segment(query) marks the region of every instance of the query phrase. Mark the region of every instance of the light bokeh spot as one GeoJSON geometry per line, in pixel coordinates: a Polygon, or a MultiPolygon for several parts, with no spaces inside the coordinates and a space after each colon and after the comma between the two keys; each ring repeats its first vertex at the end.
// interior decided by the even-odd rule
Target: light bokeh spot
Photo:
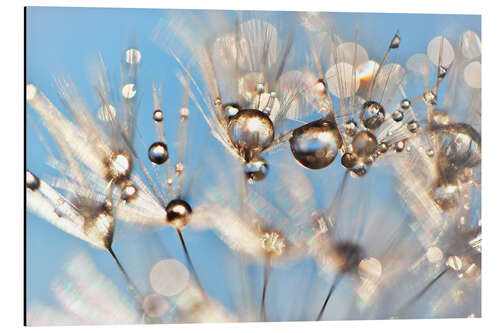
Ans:
{"type": "Polygon", "coordinates": [[[442,36],[438,36],[429,42],[427,49],[427,54],[430,60],[436,65],[440,64],[447,67],[454,61],[455,57],[455,53],[452,45],[446,38],[442,36]],[[439,62],[441,53],[441,62],[439,62]]]}
{"type": "Polygon", "coordinates": [[[154,291],[159,294],[165,296],[173,296],[178,294],[184,290],[187,286],[189,281],[189,272],[183,264],[174,259],[165,259],[159,261],[155,264],[150,272],[150,284],[154,291]]]}
{"type": "Polygon", "coordinates": [[[467,65],[464,70],[464,79],[467,84],[468,85],[472,88],[481,88],[481,63],[478,61],[474,61],[467,65]]]}

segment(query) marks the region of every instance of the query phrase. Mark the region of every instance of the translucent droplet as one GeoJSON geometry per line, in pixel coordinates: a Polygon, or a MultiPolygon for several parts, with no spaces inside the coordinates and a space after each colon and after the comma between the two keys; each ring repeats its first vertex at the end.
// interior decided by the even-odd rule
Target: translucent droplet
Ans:
{"type": "Polygon", "coordinates": [[[377,129],[383,122],[385,118],[385,111],[383,107],[378,103],[374,101],[368,101],[363,104],[362,111],[360,116],[364,126],[369,129],[377,129]]]}
{"type": "Polygon", "coordinates": [[[171,224],[178,229],[179,229],[185,226],[189,223],[189,219],[192,212],[191,206],[185,201],[181,199],[174,199],[168,203],[166,208],[167,216],[167,222],[171,224]]]}
{"type": "Polygon", "coordinates": [[[356,166],[358,160],[356,156],[357,155],[347,152],[345,153],[344,153],[341,159],[341,164],[347,169],[351,169],[355,166],[356,166]]]}
{"type": "Polygon", "coordinates": [[[153,118],[155,122],[159,122],[163,121],[164,115],[162,111],[158,109],[159,110],[155,110],[153,114],[153,118]]]}
{"type": "Polygon", "coordinates": [[[40,182],[39,178],[32,173],[28,170],[26,170],[26,187],[33,191],[37,190],[40,186],[40,182]]]}
{"type": "Polygon", "coordinates": [[[320,119],[295,129],[290,140],[290,145],[292,153],[297,161],[306,168],[315,169],[321,169],[331,164],[337,155],[340,144],[339,132],[334,123],[324,119],[320,119]]]}
{"type": "Polygon", "coordinates": [[[446,75],[448,71],[448,68],[442,65],[441,64],[438,68],[438,78],[443,79],[446,75]]]}
{"type": "Polygon", "coordinates": [[[481,63],[477,61],[475,61],[470,63],[465,67],[464,72],[464,79],[467,84],[468,85],[472,88],[481,88],[481,63]]]}
{"type": "Polygon", "coordinates": [[[240,106],[236,103],[232,103],[228,104],[225,104],[223,107],[225,113],[228,118],[234,117],[239,111],[240,110],[240,106]]]}
{"type": "Polygon", "coordinates": [[[406,146],[405,141],[399,141],[395,143],[395,151],[398,152],[402,152],[404,150],[405,146],[406,146]]]}
{"type": "Polygon", "coordinates": [[[357,123],[353,120],[352,119],[347,121],[344,124],[344,131],[346,135],[352,137],[357,133],[358,127],[357,123]]]}
{"type": "Polygon", "coordinates": [[[228,132],[232,143],[239,151],[245,159],[250,160],[254,154],[262,151],[272,144],[274,137],[274,127],[272,122],[268,116],[261,111],[250,109],[242,110],[235,116],[230,119],[228,126],[228,132]]]}
{"type": "Polygon", "coordinates": [[[112,180],[116,182],[123,180],[128,178],[131,172],[132,166],[132,162],[130,157],[127,153],[123,152],[119,152],[117,153],[113,153],[109,158],[105,159],[104,164],[107,169],[107,173],[106,177],[108,180],[112,180]]]}
{"type": "Polygon", "coordinates": [[[177,162],[179,163],[176,163],[175,167],[175,171],[177,175],[179,175],[183,172],[184,168],[184,164],[181,162],[177,162]]]}
{"type": "Polygon", "coordinates": [[[377,147],[377,151],[380,153],[384,153],[388,151],[388,147],[387,143],[384,142],[380,143],[377,147]]]}
{"type": "Polygon", "coordinates": [[[391,41],[390,48],[392,49],[399,48],[400,43],[401,39],[400,41],[400,36],[397,34],[396,34],[391,41]]]}
{"type": "Polygon", "coordinates": [[[419,123],[415,120],[413,120],[409,122],[408,121],[407,126],[408,130],[412,133],[416,133],[419,127],[419,123]]]}
{"type": "Polygon", "coordinates": [[[263,180],[266,176],[268,172],[268,165],[265,159],[261,157],[257,158],[256,158],[249,162],[245,164],[245,172],[247,179],[250,184],[263,180]]]}
{"type": "MultiPolygon", "coordinates": [[[[259,72],[250,72],[241,77],[238,83],[238,90],[240,95],[244,97],[246,101],[250,102],[254,101],[255,97],[258,97],[258,92],[257,85],[262,85],[262,82],[264,82],[264,75],[259,72]]],[[[264,87],[260,86],[262,92],[266,90],[265,85],[264,87]]]]}
{"type": "Polygon", "coordinates": [[[148,151],[148,156],[151,162],[158,165],[163,163],[168,160],[169,156],[168,150],[166,145],[162,142],[154,142],[150,147],[148,151]]]}
{"type": "Polygon", "coordinates": [[[399,110],[395,110],[397,111],[394,111],[392,115],[392,118],[395,122],[399,122],[403,120],[404,118],[404,113],[399,110]]]}
{"type": "Polygon", "coordinates": [[[452,45],[447,39],[442,36],[438,36],[429,42],[427,49],[427,54],[429,58],[435,66],[442,65],[448,67],[454,61],[455,57],[455,53],[452,45]],[[441,59],[439,58],[441,54],[441,59]]]}
{"type": "Polygon", "coordinates": [[[150,272],[149,278],[151,286],[155,292],[161,295],[171,297],[169,296],[174,296],[182,292],[189,284],[189,270],[181,263],[174,259],[164,259],[157,262],[153,267],[150,272]]]}
{"type": "Polygon", "coordinates": [[[181,107],[179,110],[179,112],[181,120],[184,120],[188,118],[190,113],[189,109],[186,107],[181,107]]]}
{"type": "Polygon", "coordinates": [[[348,242],[340,242],[335,245],[333,252],[333,260],[334,264],[339,271],[345,273],[349,273],[357,270],[360,263],[364,258],[364,254],[362,248],[354,243],[348,242]]]}
{"type": "Polygon", "coordinates": [[[366,167],[362,165],[360,165],[350,169],[351,171],[351,175],[357,177],[362,177],[366,175],[367,171],[366,167]]]}
{"type": "Polygon", "coordinates": [[[377,140],[375,136],[371,132],[367,131],[362,131],[357,133],[355,137],[353,138],[352,143],[353,151],[358,157],[363,159],[368,157],[374,153],[377,148],[377,140]]]}
{"type": "Polygon", "coordinates": [[[432,90],[427,90],[424,94],[423,96],[424,100],[425,103],[429,105],[436,105],[437,103],[437,98],[436,93],[432,90]]]}
{"type": "Polygon", "coordinates": [[[135,84],[131,83],[127,83],[129,84],[125,84],[122,89],[122,96],[126,99],[132,99],[136,94],[135,84]]]}
{"type": "Polygon", "coordinates": [[[222,105],[222,99],[220,97],[216,97],[214,100],[214,104],[215,106],[219,106],[222,105]]]}
{"type": "Polygon", "coordinates": [[[131,48],[125,51],[125,61],[129,64],[137,64],[140,62],[141,58],[141,54],[139,50],[131,48]]]}
{"type": "Polygon", "coordinates": [[[411,104],[410,100],[406,99],[403,99],[400,103],[400,105],[401,109],[406,110],[410,108],[411,104]]]}
{"type": "Polygon", "coordinates": [[[429,149],[427,150],[427,154],[429,157],[433,157],[434,155],[434,150],[433,149],[429,149]]]}
{"type": "Polygon", "coordinates": [[[130,183],[128,183],[123,186],[121,190],[121,199],[128,202],[132,200],[137,197],[137,189],[134,184],[130,183]]]}

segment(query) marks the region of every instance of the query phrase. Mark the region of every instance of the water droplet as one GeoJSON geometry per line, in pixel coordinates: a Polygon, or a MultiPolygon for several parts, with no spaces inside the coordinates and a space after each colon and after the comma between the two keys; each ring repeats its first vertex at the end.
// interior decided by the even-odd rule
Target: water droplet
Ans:
{"type": "Polygon", "coordinates": [[[136,94],[135,84],[131,83],[127,83],[129,84],[125,84],[122,89],[122,96],[126,99],[132,99],[136,94]]]}
{"type": "Polygon", "coordinates": [[[362,165],[358,166],[357,166],[351,169],[351,175],[355,177],[363,177],[365,174],[366,176],[367,171],[366,167],[362,165]]]}
{"type": "Polygon", "coordinates": [[[431,114],[431,119],[430,128],[431,130],[440,128],[441,127],[449,124],[449,116],[447,112],[446,111],[438,110],[433,110],[431,114]]]}
{"type": "Polygon", "coordinates": [[[128,183],[123,186],[121,190],[121,199],[125,201],[129,202],[135,198],[137,197],[137,189],[134,184],[130,183],[128,183]]]}
{"type": "Polygon", "coordinates": [[[158,165],[163,163],[168,160],[169,156],[168,150],[166,145],[162,142],[154,142],[150,147],[148,151],[148,156],[151,162],[158,165]]]}
{"type": "Polygon", "coordinates": [[[388,147],[387,143],[383,142],[378,145],[377,150],[380,153],[384,153],[388,151],[388,147]]]}
{"type": "Polygon", "coordinates": [[[245,159],[250,160],[255,154],[260,152],[270,146],[274,138],[274,127],[272,122],[266,114],[260,111],[251,109],[245,109],[247,110],[242,110],[235,116],[230,119],[228,126],[228,130],[231,141],[243,156],[245,159]]]}
{"type": "Polygon", "coordinates": [[[156,110],[155,110],[153,114],[153,118],[155,122],[159,122],[163,121],[164,115],[162,111],[158,109],[156,110]]]}
{"type": "Polygon", "coordinates": [[[321,169],[331,164],[335,158],[340,147],[340,134],[334,123],[324,119],[320,119],[295,129],[290,140],[290,145],[292,153],[297,161],[306,168],[315,169],[321,169]]]}
{"type": "Polygon", "coordinates": [[[125,61],[129,64],[137,64],[140,62],[141,58],[141,54],[139,50],[131,48],[125,51],[125,61]]]}
{"type": "Polygon", "coordinates": [[[230,104],[225,104],[223,107],[225,113],[228,118],[232,118],[233,117],[239,112],[240,108],[240,106],[236,103],[228,103],[230,104]]]}
{"type": "Polygon", "coordinates": [[[385,118],[385,111],[383,107],[379,103],[372,101],[368,101],[363,104],[361,115],[361,119],[365,127],[369,129],[377,129],[381,125],[385,118]]]}
{"type": "Polygon", "coordinates": [[[167,222],[171,224],[178,229],[179,229],[185,226],[189,223],[189,219],[192,212],[191,206],[185,201],[181,199],[175,199],[170,201],[166,208],[167,216],[167,222]]]}
{"type": "Polygon", "coordinates": [[[429,157],[433,157],[434,155],[434,150],[433,149],[429,149],[427,150],[427,154],[429,157]]]}
{"type": "Polygon", "coordinates": [[[110,157],[104,160],[104,164],[107,169],[107,173],[106,177],[109,181],[113,181],[118,182],[129,177],[132,167],[132,161],[130,157],[127,153],[123,152],[118,152],[117,153],[113,153],[110,157]]]}
{"type": "Polygon", "coordinates": [[[219,106],[222,105],[222,99],[220,97],[216,97],[214,100],[214,104],[215,106],[219,106]]]}
{"type": "Polygon", "coordinates": [[[405,141],[399,141],[395,143],[395,151],[398,152],[402,152],[404,150],[405,146],[406,146],[405,141]]]}
{"type": "Polygon", "coordinates": [[[448,71],[448,68],[442,65],[440,65],[438,69],[438,78],[443,79],[446,75],[448,71]]]}
{"type": "Polygon", "coordinates": [[[173,179],[169,177],[167,180],[167,184],[168,186],[172,186],[173,184],[173,179]]]}
{"type": "Polygon", "coordinates": [[[377,148],[377,139],[373,134],[368,131],[362,131],[357,133],[352,142],[353,152],[359,157],[363,159],[373,154],[377,148]]]}
{"type": "Polygon", "coordinates": [[[397,33],[393,38],[390,45],[390,48],[393,49],[399,48],[400,43],[401,39],[400,41],[400,37],[397,33]]]}
{"type": "Polygon", "coordinates": [[[408,130],[412,133],[416,133],[419,127],[419,123],[415,120],[413,120],[409,122],[408,121],[407,126],[408,130]]]}
{"type": "Polygon", "coordinates": [[[429,105],[436,105],[437,103],[437,98],[436,93],[432,90],[427,90],[424,94],[423,99],[424,97],[424,102],[429,105]]]}
{"type": "Polygon", "coordinates": [[[256,87],[255,89],[257,94],[261,94],[265,91],[265,87],[263,83],[257,83],[256,87]]]}
{"type": "Polygon", "coordinates": [[[40,182],[39,178],[32,173],[28,170],[26,170],[26,187],[33,191],[37,190],[40,186],[40,182]]]}
{"type": "Polygon", "coordinates": [[[257,158],[256,158],[249,162],[245,164],[245,172],[247,179],[250,184],[263,180],[266,176],[268,172],[268,165],[265,159],[261,157],[257,158]]]}
{"type": "Polygon", "coordinates": [[[404,118],[404,113],[399,110],[395,110],[397,111],[394,111],[392,115],[392,118],[395,122],[399,122],[403,120],[404,118]]]}
{"type": "Polygon", "coordinates": [[[179,112],[181,120],[184,120],[188,118],[190,113],[189,109],[186,107],[181,107],[179,110],[179,112]]]}
{"type": "Polygon", "coordinates": [[[352,137],[357,133],[358,127],[357,123],[353,120],[352,119],[347,121],[344,124],[344,131],[346,135],[352,137]]]}
{"type": "Polygon", "coordinates": [[[346,169],[350,169],[354,167],[357,163],[358,158],[354,154],[346,152],[347,153],[344,153],[341,159],[341,163],[346,169]]]}
{"type": "Polygon", "coordinates": [[[406,99],[403,99],[400,103],[400,105],[401,109],[406,110],[410,108],[411,104],[410,100],[406,99]]]}
{"type": "Polygon", "coordinates": [[[175,171],[177,175],[179,175],[183,172],[184,168],[184,164],[181,162],[177,162],[179,163],[176,163],[175,167],[175,171]]]}

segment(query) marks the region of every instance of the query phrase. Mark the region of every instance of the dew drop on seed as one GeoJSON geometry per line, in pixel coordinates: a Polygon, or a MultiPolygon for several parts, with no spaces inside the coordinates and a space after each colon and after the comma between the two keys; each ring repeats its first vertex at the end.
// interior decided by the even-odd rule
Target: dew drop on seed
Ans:
{"type": "Polygon", "coordinates": [[[150,147],[148,151],[148,156],[151,162],[158,165],[163,163],[168,160],[169,156],[168,150],[166,145],[162,142],[154,142],[150,147]]]}
{"type": "Polygon", "coordinates": [[[357,177],[364,177],[362,176],[366,175],[367,171],[366,167],[362,165],[358,166],[357,166],[351,169],[350,168],[351,174],[352,176],[357,177]]]}
{"type": "Polygon", "coordinates": [[[180,118],[183,120],[187,119],[189,116],[190,112],[188,108],[186,107],[181,107],[179,110],[180,118]]]}
{"type": "Polygon", "coordinates": [[[397,33],[393,38],[390,45],[390,48],[393,49],[399,48],[400,42],[401,40],[399,35],[397,33]]]}
{"type": "Polygon", "coordinates": [[[137,64],[140,62],[141,58],[141,54],[139,50],[131,48],[125,51],[125,61],[129,64],[137,64]]]}
{"type": "Polygon", "coordinates": [[[225,114],[227,118],[231,118],[235,116],[239,111],[240,110],[240,106],[236,103],[228,103],[230,104],[225,104],[223,107],[225,114]]]}
{"type": "Polygon", "coordinates": [[[127,202],[129,202],[135,198],[137,197],[137,189],[134,184],[130,183],[129,183],[125,185],[124,185],[121,190],[121,199],[127,202]]]}
{"type": "Polygon", "coordinates": [[[438,78],[443,79],[446,75],[448,71],[448,68],[442,65],[440,65],[438,69],[438,78]]]}
{"type": "Polygon", "coordinates": [[[405,146],[406,146],[405,141],[399,141],[395,143],[395,151],[398,152],[402,152],[404,150],[405,146]]]}
{"type": "Polygon", "coordinates": [[[399,110],[397,110],[392,113],[392,118],[395,122],[399,122],[403,120],[404,118],[404,113],[399,110]]]}
{"type": "Polygon", "coordinates": [[[132,99],[136,94],[136,89],[134,84],[132,83],[127,83],[129,84],[125,84],[122,89],[122,96],[126,99],[132,99]]]}
{"type": "Polygon", "coordinates": [[[409,122],[408,121],[407,126],[408,130],[412,133],[416,133],[419,127],[419,123],[415,120],[413,120],[409,122]]]}
{"type": "Polygon", "coordinates": [[[341,159],[341,163],[346,169],[350,169],[354,167],[357,163],[357,156],[351,153],[347,152],[345,153],[344,153],[341,159]]]}
{"type": "Polygon", "coordinates": [[[378,145],[377,150],[380,153],[384,153],[388,151],[388,147],[387,143],[383,142],[378,145]]]}
{"type": "Polygon", "coordinates": [[[357,133],[355,137],[353,138],[352,143],[353,151],[358,157],[363,159],[373,154],[377,148],[377,139],[373,134],[368,131],[362,131],[357,133]]]}
{"type": "Polygon", "coordinates": [[[265,159],[261,157],[256,158],[245,164],[245,173],[248,183],[252,184],[260,181],[264,179],[267,175],[269,169],[267,163],[265,159]]]}
{"type": "Polygon", "coordinates": [[[107,176],[108,180],[120,180],[129,176],[132,168],[132,162],[130,157],[127,153],[123,152],[114,153],[108,158],[104,162],[108,172],[107,176]]]}
{"type": "Polygon", "coordinates": [[[191,206],[185,201],[181,199],[174,199],[168,203],[166,208],[167,218],[167,222],[171,224],[178,229],[179,229],[185,226],[189,223],[189,219],[192,212],[191,206]]]}
{"type": "Polygon", "coordinates": [[[32,173],[28,170],[26,170],[26,187],[33,191],[37,190],[40,186],[40,182],[39,178],[32,173]]]}
{"type": "Polygon", "coordinates": [[[274,127],[272,122],[266,114],[258,110],[250,109],[246,109],[237,113],[237,115],[231,118],[228,125],[228,132],[232,143],[246,159],[250,159],[252,155],[265,149],[270,146],[274,138],[274,127]]]}
{"type": "Polygon", "coordinates": [[[353,120],[352,119],[347,121],[344,124],[344,131],[347,136],[353,137],[356,133],[358,129],[358,127],[357,123],[353,120]]]}
{"type": "Polygon", "coordinates": [[[321,169],[331,164],[335,158],[340,147],[340,134],[335,124],[325,119],[320,119],[295,129],[290,140],[290,145],[292,153],[297,161],[306,168],[315,169],[321,169]]]}
{"type": "Polygon", "coordinates": [[[177,175],[179,175],[183,172],[184,168],[184,164],[181,162],[177,162],[179,163],[176,163],[175,167],[175,171],[177,175]]]}
{"type": "Polygon", "coordinates": [[[437,103],[437,97],[435,92],[431,90],[427,90],[424,94],[423,99],[424,97],[424,102],[429,105],[436,105],[437,103]]]}
{"type": "Polygon", "coordinates": [[[406,99],[403,99],[400,103],[400,105],[401,109],[406,110],[410,108],[411,104],[410,100],[406,99]]]}
{"type": "Polygon", "coordinates": [[[377,129],[383,122],[385,118],[385,111],[383,107],[378,103],[374,101],[368,101],[363,104],[361,115],[361,119],[365,127],[369,129],[377,129]]]}
{"type": "Polygon", "coordinates": [[[162,111],[158,109],[159,110],[155,110],[153,114],[153,118],[155,122],[159,122],[163,121],[164,116],[163,111],[162,111]]]}

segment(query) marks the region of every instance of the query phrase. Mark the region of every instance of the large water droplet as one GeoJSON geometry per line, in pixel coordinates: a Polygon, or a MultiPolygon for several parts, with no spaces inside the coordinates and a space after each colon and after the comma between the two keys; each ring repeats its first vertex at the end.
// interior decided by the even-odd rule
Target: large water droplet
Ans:
{"type": "Polygon", "coordinates": [[[238,149],[245,159],[249,160],[257,153],[262,151],[272,144],[274,137],[274,127],[272,122],[268,116],[261,111],[249,109],[239,111],[235,116],[230,119],[228,126],[228,131],[232,144],[238,149]]]}
{"type": "Polygon", "coordinates": [[[265,159],[261,157],[257,158],[256,158],[249,162],[245,164],[245,172],[247,179],[250,184],[263,180],[266,176],[268,172],[268,165],[265,159]]]}
{"type": "Polygon", "coordinates": [[[377,148],[377,140],[375,136],[371,132],[367,131],[360,131],[353,139],[352,144],[353,152],[359,157],[363,159],[369,157],[374,153],[377,148]]]}
{"type": "Polygon", "coordinates": [[[369,129],[377,129],[383,122],[385,118],[385,111],[383,107],[377,102],[373,101],[368,101],[363,104],[361,115],[361,119],[365,127],[369,129]]]}
{"type": "Polygon", "coordinates": [[[167,218],[167,222],[171,224],[178,229],[179,229],[185,226],[189,223],[189,219],[192,212],[191,206],[185,201],[181,199],[174,199],[168,203],[166,208],[167,218]]]}
{"type": "Polygon", "coordinates": [[[162,142],[154,142],[150,147],[148,151],[148,156],[151,162],[155,164],[162,164],[166,161],[168,160],[169,156],[168,150],[166,145],[162,142]]]}
{"type": "Polygon", "coordinates": [[[325,167],[332,163],[336,156],[340,147],[340,134],[335,124],[325,119],[321,119],[305,125],[294,130],[290,142],[292,153],[298,162],[307,168],[314,169],[320,169],[325,167]]]}
{"type": "Polygon", "coordinates": [[[348,152],[347,152],[342,156],[341,161],[341,163],[345,168],[350,169],[354,167],[357,163],[357,159],[356,155],[348,152]]]}

